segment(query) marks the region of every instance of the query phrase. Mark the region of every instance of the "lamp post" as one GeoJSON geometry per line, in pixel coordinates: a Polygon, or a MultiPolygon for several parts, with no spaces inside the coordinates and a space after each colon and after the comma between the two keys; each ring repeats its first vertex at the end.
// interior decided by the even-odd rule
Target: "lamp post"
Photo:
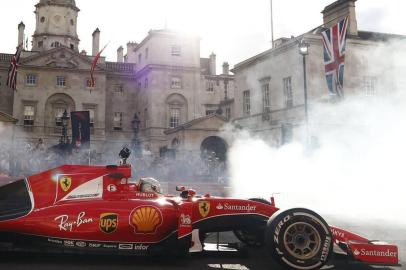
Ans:
{"type": "Polygon", "coordinates": [[[134,143],[133,141],[134,147],[134,152],[135,156],[138,156],[140,151],[139,152],[140,145],[138,135],[139,135],[140,125],[141,122],[137,115],[137,113],[135,113],[132,121],[134,133],[134,143]]]}
{"type": "Polygon", "coordinates": [[[304,88],[304,103],[305,115],[306,131],[307,141],[308,143],[309,135],[308,116],[308,102],[307,83],[306,64],[306,55],[308,55],[308,51],[310,44],[308,43],[303,39],[299,42],[299,52],[302,56],[303,62],[304,88]]]}
{"type": "Polygon", "coordinates": [[[66,146],[68,143],[67,131],[68,121],[68,115],[66,109],[65,110],[61,118],[62,122],[62,135],[60,140],[60,144],[64,146],[66,146]]]}

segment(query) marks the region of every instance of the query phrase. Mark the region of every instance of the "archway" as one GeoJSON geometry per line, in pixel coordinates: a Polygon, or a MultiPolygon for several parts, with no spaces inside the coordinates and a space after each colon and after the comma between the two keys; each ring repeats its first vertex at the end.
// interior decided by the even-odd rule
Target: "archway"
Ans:
{"type": "Polygon", "coordinates": [[[206,160],[213,161],[215,160],[219,162],[223,162],[226,160],[227,150],[227,145],[225,141],[221,138],[217,136],[211,136],[206,138],[205,138],[201,144],[201,157],[206,160]]]}
{"type": "Polygon", "coordinates": [[[63,93],[58,93],[50,96],[47,100],[45,106],[45,126],[50,127],[56,127],[60,126],[61,120],[60,118],[65,110],[68,112],[68,116],[70,116],[70,112],[75,111],[75,103],[71,96],[63,93]]]}

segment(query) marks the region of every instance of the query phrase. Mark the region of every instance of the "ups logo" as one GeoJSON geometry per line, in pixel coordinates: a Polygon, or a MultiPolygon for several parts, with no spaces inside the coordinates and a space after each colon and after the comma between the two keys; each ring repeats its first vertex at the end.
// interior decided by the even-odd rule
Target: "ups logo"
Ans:
{"type": "Polygon", "coordinates": [[[100,215],[100,219],[99,226],[100,230],[106,233],[110,233],[115,232],[118,226],[118,215],[114,213],[103,213],[100,215]]]}

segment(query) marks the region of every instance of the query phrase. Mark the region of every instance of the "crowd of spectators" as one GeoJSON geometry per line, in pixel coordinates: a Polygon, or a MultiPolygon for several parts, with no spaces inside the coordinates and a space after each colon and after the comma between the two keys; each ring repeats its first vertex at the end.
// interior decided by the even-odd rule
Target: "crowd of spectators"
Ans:
{"type": "MultiPolygon", "coordinates": [[[[54,148],[45,146],[41,139],[36,143],[27,143],[12,147],[6,144],[0,144],[0,177],[21,177],[28,176],[43,171],[57,167],[63,164],[80,164],[84,165],[117,164],[119,148],[104,154],[98,154],[93,150],[79,150],[73,149],[67,153],[62,153],[54,148]]],[[[154,157],[149,151],[145,151],[137,155],[131,155],[128,161],[133,167],[133,174],[136,178],[149,176],[168,182],[207,182],[222,183],[227,179],[225,162],[220,161],[212,155],[206,155],[201,157],[196,155],[172,157],[154,157]]]]}

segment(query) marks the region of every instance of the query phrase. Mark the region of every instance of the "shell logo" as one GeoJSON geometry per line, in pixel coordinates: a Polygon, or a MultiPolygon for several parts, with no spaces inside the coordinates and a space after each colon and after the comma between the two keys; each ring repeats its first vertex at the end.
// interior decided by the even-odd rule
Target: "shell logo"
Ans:
{"type": "Polygon", "coordinates": [[[131,212],[130,217],[130,224],[134,229],[134,233],[140,233],[144,234],[155,233],[157,228],[161,225],[163,220],[161,212],[159,209],[153,206],[141,206],[136,208],[131,212]]]}

